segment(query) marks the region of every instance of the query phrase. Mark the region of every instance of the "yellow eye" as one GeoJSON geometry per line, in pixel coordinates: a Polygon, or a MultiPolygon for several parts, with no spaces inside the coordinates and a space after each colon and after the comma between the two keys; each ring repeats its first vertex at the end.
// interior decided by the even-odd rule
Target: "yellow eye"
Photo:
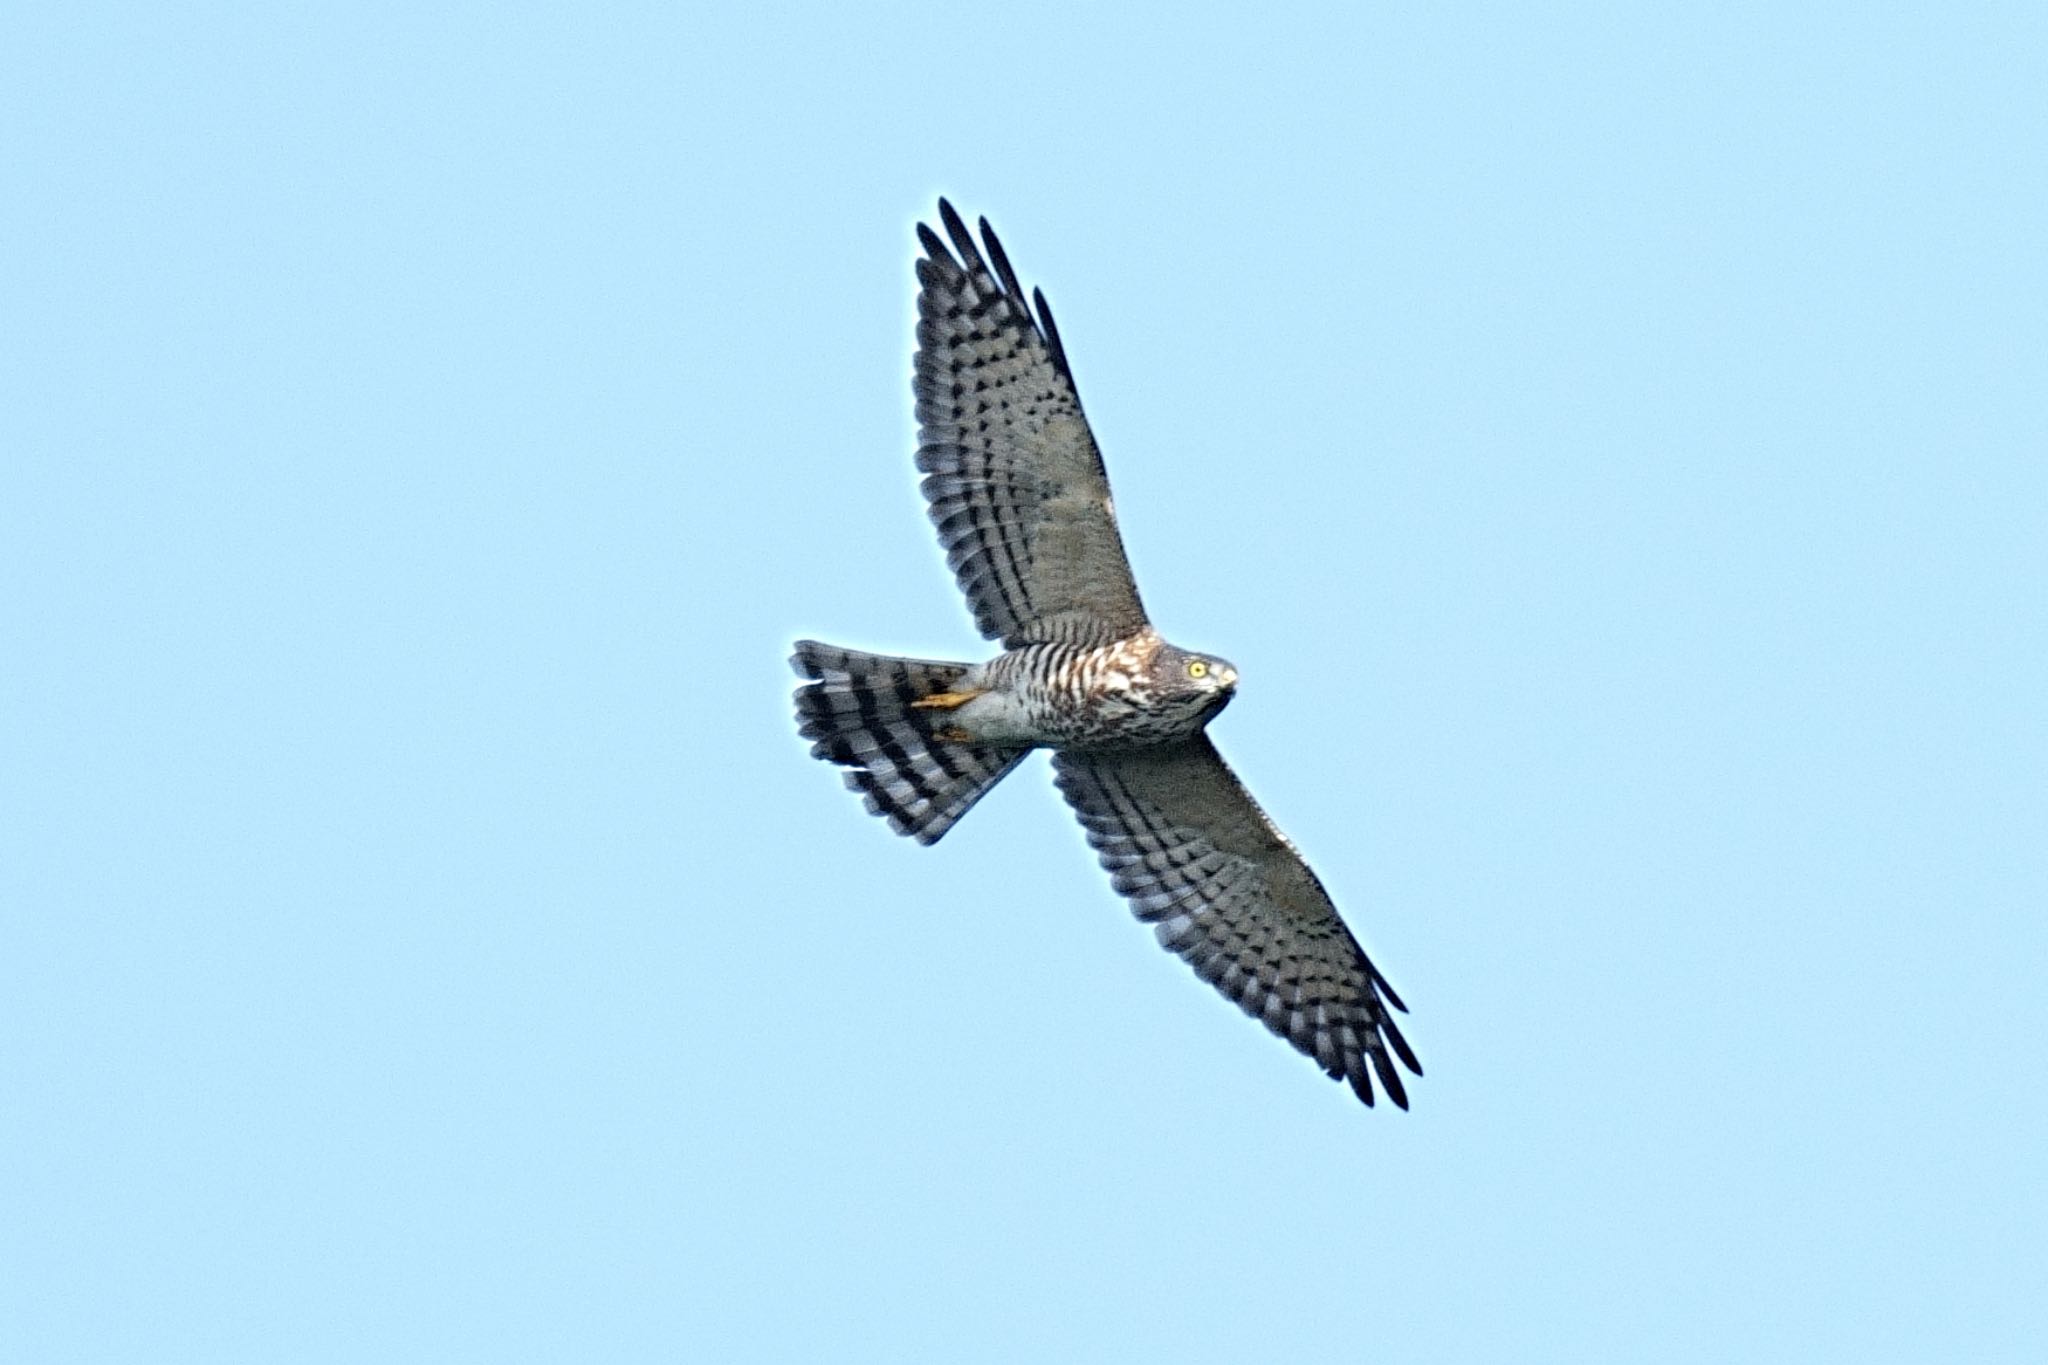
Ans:
{"type": "Polygon", "coordinates": [[[1198,659],[1190,661],[1187,665],[1187,673],[1191,678],[1200,679],[1206,676],[1209,670],[1208,662],[1198,659]]]}

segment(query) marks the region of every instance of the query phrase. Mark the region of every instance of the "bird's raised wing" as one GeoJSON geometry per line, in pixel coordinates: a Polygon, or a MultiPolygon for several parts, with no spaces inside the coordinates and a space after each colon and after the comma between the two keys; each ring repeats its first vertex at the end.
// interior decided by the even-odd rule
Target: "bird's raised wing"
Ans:
{"type": "Polygon", "coordinates": [[[1124,751],[1054,753],[1058,784],[1112,878],[1140,919],[1155,924],[1160,943],[1189,962],[1198,974],[1372,1105],[1374,1076],[1394,1103],[1406,1109],[1407,1097],[1394,1057],[1418,1077],[1422,1070],[1390,1014],[1406,1007],[1363,952],[1312,870],[1253,800],[1204,734],[1177,744],[1124,751]]]}
{"type": "Polygon", "coordinates": [[[1129,636],[1147,624],[1113,514],[1104,466],[1078,398],[1053,319],[1040,292],[1028,304],[1009,261],[985,219],[979,224],[987,258],[950,203],[940,200],[940,216],[953,249],[924,223],[917,228],[925,254],[916,264],[920,284],[914,388],[921,441],[917,461],[931,518],[980,630],[1010,647],[1052,640],[1093,646],[1129,636]]]}

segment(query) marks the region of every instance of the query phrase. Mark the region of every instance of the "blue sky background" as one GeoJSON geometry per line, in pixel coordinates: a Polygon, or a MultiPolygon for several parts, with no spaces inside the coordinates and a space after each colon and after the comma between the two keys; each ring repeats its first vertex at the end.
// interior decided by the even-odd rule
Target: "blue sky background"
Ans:
{"type": "Polygon", "coordinates": [[[1252,21],[1196,9],[725,7],[17,6],[0,51],[0,1358],[25,1361],[2024,1360],[2048,1337],[2048,1109],[2041,1082],[2048,891],[2048,24],[2037,4],[1302,7],[1252,21]],[[1231,656],[1247,679],[1217,739],[1312,860],[1413,1011],[1414,1111],[1366,1111],[1157,950],[1111,892],[1036,761],[930,851],[891,837],[793,737],[784,659],[794,636],[963,658],[982,650],[922,517],[911,468],[912,225],[942,192],[995,221],[1023,275],[1051,296],[1110,468],[1147,603],[1171,637],[1231,656]]]}

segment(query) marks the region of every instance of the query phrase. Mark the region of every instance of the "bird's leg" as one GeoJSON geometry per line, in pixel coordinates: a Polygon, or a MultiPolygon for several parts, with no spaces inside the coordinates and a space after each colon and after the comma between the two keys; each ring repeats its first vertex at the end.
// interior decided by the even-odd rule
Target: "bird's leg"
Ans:
{"type": "Polygon", "coordinates": [[[953,710],[987,692],[988,688],[971,688],[966,690],[941,692],[910,702],[911,707],[917,709],[934,709],[953,710]]]}
{"type": "MultiPolygon", "coordinates": [[[[965,689],[944,691],[910,702],[913,708],[931,710],[952,711],[990,690],[985,688],[963,688],[965,689]]],[[[939,741],[953,743],[969,743],[975,738],[966,730],[958,725],[934,726],[932,734],[939,741]]]]}

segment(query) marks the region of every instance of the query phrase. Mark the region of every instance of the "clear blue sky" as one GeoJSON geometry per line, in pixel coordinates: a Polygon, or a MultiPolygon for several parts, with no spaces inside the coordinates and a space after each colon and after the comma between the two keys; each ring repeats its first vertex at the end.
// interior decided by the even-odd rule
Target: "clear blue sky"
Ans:
{"type": "Polygon", "coordinates": [[[2048,20],[2014,5],[1335,5],[1246,22],[1192,9],[782,8],[18,6],[0,35],[0,1357],[10,1361],[1885,1361],[2033,1359],[2048,1331],[2048,994],[2048,20]],[[947,657],[982,649],[923,520],[911,466],[912,225],[941,192],[992,220],[1058,311],[1150,608],[1171,637],[1231,656],[1247,678],[1217,740],[1312,860],[1413,1011],[1414,1111],[1365,1110],[1162,954],[1112,893],[1036,760],[932,850],[891,837],[793,737],[784,656],[796,635],[947,657]]]}

